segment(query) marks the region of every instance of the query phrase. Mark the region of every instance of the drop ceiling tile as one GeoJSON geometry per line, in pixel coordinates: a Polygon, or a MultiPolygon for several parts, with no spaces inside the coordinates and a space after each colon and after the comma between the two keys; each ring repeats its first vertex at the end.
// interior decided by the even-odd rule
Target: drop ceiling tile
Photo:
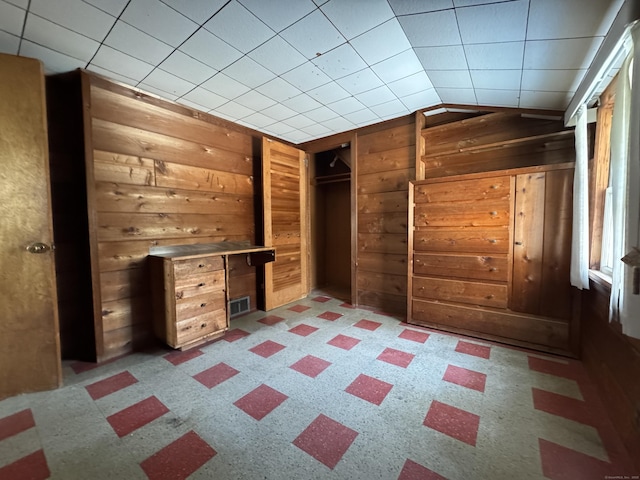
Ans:
{"type": "Polygon", "coordinates": [[[384,103],[389,102],[396,99],[396,95],[386,86],[382,86],[377,88],[355,95],[356,99],[358,99],[364,106],[370,107],[384,103]]]}
{"type": "Polygon", "coordinates": [[[202,84],[205,89],[228,99],[233,99],[245,93],[250,90],[247,86],[228,76],[223,73],[219,73],[202,84]]]}
{"type": "Polygon", "coordinates": [[[305,142],[309,140],[313,139],[313,137],[305,132],[299,130],[295,130],[287,134],[284,139],[292,143],[297,144],[305,142]]]}
{"type": "Polygon", "coordinates": [[[119,17],[126,6],[129,2],[129,0],[84,0],[85,2],[93,5],[94,6],[115,17],[119,17]]]}
{"type": "Polygon", "coordinates": [[[521,69],[523,64],[524,52],[524,42],[507,42],[505,43],[483,44],[465,45],[464,48],[469,68],[474,70],[479,69],[497,70],[502,69],[521,69]]]}
{"type": "Polygon", "coordinates": [[[19,7],[26,10],[27,9],[28,9],[29,4],[29,0],[3,0],[9,3],[19,7]]]}
{"type": "Polygon", "coordinates": [[[270,98],[254,90],[250,91],[237,97],[234,101],[238,103],[254,110],[255,111],[261,110],[271,106],[275,104],[276,102],[270,98]]]}
{"type": "Polygon", "coordinates": [[[57,1],[45,0],[31,0],[30,9],[30,13],[38,15],[60,25],[98,41],[102,41],[108,33],[116,19],[110,15],[100,10],[93,6],[78,0],[61,0],[57,1]]]}
{"type": "Polygon", "coordinates": [[[464,50],[461,44],[452,46],[426,47],[416,47],[415,53],[425,70],[454,70],[467,69],[467,62],[464,50]]]}
{"type": "Polygon", "coordinates": [[[530,5],[529,20],[527,32],[527,40],[573,38],[580,37],[605,36],[622,4],[622,0],[609,1],[595,0],[565,0],[561,1],[549,0],[532,0],[530,5]]]}
{"type": "Polygon", "coordinates": [[[86,37],[32,14],[28,14],[26,25],[25,24],[24,38],[40,45],[45,45],[49,48],[65,55],[81,60],[86,64],[93,56],[99,47],[99,43],[86,37]]]}
{"type": "Polygon", "coordinates": [[[0,2],[0,29],[8,33],[18,36],[22,36],[22,30],[26,13],[26,11],[16,6],[4,2],[0,2]]]}
{"type": "Polygon", "coordinates": [[[393,82],[388,84],[389,87],[397,97],[402,97],[416,93],[434,87],[430,79],[424,71],[422,71],[415,74],[393,82]]]}
{"type": "Polygon", "coordinates": [[[279,122],[270,125],[264,129],[266,132],[276,136],[282,135],[292,131],[294,128],[284,123],[279,122]]]}
{"type": "Polygon", "coordinates": [[[389,83],[414,74],[424,70],[413,49],[409,49],[401,53],[376,64],[371,67],[381,80],[386,83],[389,83]]]}
{"type": "Polygon", "coordinates": [[[226,2],[226,0],[162,0],[163,2],[176,10],[200,25],[208,21],[226,2]]]}
{"type": "Polygon", "coordinates": [[[436,90],[443,103],[453,104],[468,105],[476,105],[477,103],[474,90],[472,89],[444,88],[436,88],[436,90]]]}
{"type": "Polygon", "coordinates": [[[353,95],[379,87],[383,85],[382,81],[379,79],[371,69],[367,68],[347,76],[340,79],[336,82],[346,90],[353,95]]]}
{"type": "Polygon", "coordinates": [[[217,108],[229,101],[227,98],[212,92],[200,86],[199,85],[181,98],[205,107],[207,111],[217,108]]]}
{"type": "Polygon", "coordinates": [[[275,36],[251,52],[248,56],[277,75],[280,75],[306,62],[306,58],[279,36],[275,36]]]}
{"type": "Polygon", "coordinates": [[[372,65],[387,59],[412,48],[397,19],[394,18],[381,25],[351,40],[350,43],[365,61],[370,65],[372,65]]]}
{"type": "Polygon", "coordinates": [[[313,0],[314,4],[319,7],[326,3],[330,0],[313,0]]]}
{"type": "Polygon", "coordinates": [[[353,48],[350,44],[343,44],[337,48],[313,60],[314,64],[330,77],[335,80],[356,72],[366,67],[367,65],[353,48]]]}
{"type": "Polygon", "coordinates": [[[442,103],[440,98],[434,88],[430,88],[425,90],[409,95],[400,98],[400,99],[409,111],[415,111],[424,108],[442,103]]]}
{"type": "Polygon", "coordinates": [[[350,113],[355,112],[361,110],[365,108],[363,104],[353,97],[349,97],[327,105],[327,106],[338,114],[344,116],[350,113]]]}
{"type": "Polygon", "coordinates": [[[473,88],[473,86],[469,72],[466,70],[457,70],[455,71],[428,71],[427,73],[434,87],[439,88],[439,87],[450,88],[473,88]]]}
{"type": "Polygon", "coordinates": [[[243,118],[242,121],[244,122],[253,128],[257,129],[261,129],[265,127],[274,123],[273,119],[259,112],[257,112],[243,118]]]}
{"type": "Polygon", "coordinates": [[[584,75],[587,70],[524,70],[522,73],[522,90],[533,90],[557,92],[575,91],[584,75]]]}
{"type": "Polygon", "coordinates": [[[326,75],[323,71],[310,62],[307,62],[284,74],[282,76],[285,80],[301,90],[306,91],[328,83],[332,80],[330,77],[326,75]]]}
{"type": "Polygon", "coordinates": [[[356,126],[355,124],[343,117],[337,117],[323,122],[322,124],[334,132],[342,132],[354,129],[356,126]]]}
{"type": "Polygon", "coordinates": [[[454,7],[452,0],[429,0],[427,3],[423,0],[389,0],[389,2],[396,15],[407,15],[450,9],[454,7]]]}
{"type": "Polygon", "coordinates": [[[499,106],[516,108],[519,106],[520,96],[520,90],[506,90],[484,89],[478,89],[477,87],[475,91],[478,105],[489,106],[499,106]]]}
{"type": "Polygon", "coordinates": [[[19,37],[0,30],[0,52],[12,55],[17,55],[20,43],[20,39],[19,37]]]}
{"type": "Polygon", "coordinates": [[[228,4],[208,22],[203,27],[242,52],[247,53],[274,36],[275,32],[268,27],[255,16],[235,0],[233,0],[228,4]]]}
{"type": "Polygon", "coordinates": [[[170,93],[151,85],[142,82],[138,84],[138,88],[143,91],[147,93],[152,94],[161,98],[172,101],[175,101],[178,97],[176,94],[170,93]]]}
{"type": "Polygon", "coordinates": [[[299,89],[295,87],[280,77],[277,77],[272,80],[258,87],[256,90],[261,93],[273,99],[278,102],[294,97],[302,93],[299,89]]]}
{"type": "Polygon", "coordinates": [[[326,104],[334,102],[350,96],[349,92],[344,89],[336,82],[330,82],[307,92],[311,96],[321,103],[326,104]]]}
{"type": "Polygon", "coordinates": [[[454,6],[457,7],[464,7],[481,5],[512,1],[514,0],[453,0],[454,6]]]}
{"type": "Polygon", "coordinates": [[[456,16],[453,10],[446,10],[434,12],[400,17],[399,20],[401,25],[413,47],[439,46],[456,45],[461,44],[461,39],[459,34],[456,16]]]}
{"type": "Polygon", "coordinates": [[[194,84],[199,84],[210,78],[217,73],[217,71],[190,56],[185,54],[178,50],[176,50],[158,66],[162,69],[194,84]]]}
{"type": "Polygon", "coordinates": [[[522,90],[520,97],[520,108],[533,108],[559,110],[565,110],[569,102],[573,96],[573,92],[551,92],[529,91],[522,90]]]}
{"type": "Polygon", "coordinates": [[[588,68],[600,45],[602,40],[599,36],[595,38],[567,39],[559,40],[545,40],[527,41],[525,45],[524,64],[524,69],[581,69],[588,68]]]}
{"type": "Polygon", "coordinates": [[[78,68],[82,68],[86,65],[84,61],[68,56],[42,46],[38,45],[27,40],[23,40],[20,49],[20,56],[36,58],[40,60],[45,64],[45,73],[57,73],[66,72],[78,68]]]}
{"type": "Polygon", "coordinates": [[[213,110],[236,120],[243,118],[254,113],[252,109],[248,108],[233,101],[230,101],[225,104],[213,110]]]}
{"type": "Polygon", "coordinates": [[[294,116],[297,115],[297,112],[281,104],[276,104],[265,109],[260,112],[271,118],[273,124],[273,121],[281,121],[294,116]]]}
{"type": "Polygon", "coordinates": [[[345,39],[323,14],[319,9],[315,11],[281,32],[281,36],[308,59],[314,58],[319,54],[324,54],[345,42],[345,39]]]}
{"type": "Polygon", "coordinates": [[[94,72],[105,77],[114,81],[123,83],[132,87],[135,87],[138,83],[138,81],[117,73],[92,64],[88,69],[89,71],[94,72]]]}
{"type": "Polygon", "coordinates": [[[325,106],[323,106],[316,109],[306,112],[305,115],[309,118],[318,122],[326,122],[329,120],[337,118],[337,114],[332,110],[325,106]]]}
{"type": "Polygon", "coordinates": [[[332,0],[322,6],[321,9],[324,13],[348,41],[393,18],[394,14],[386,0],[350,1],[352,0],[332,0]]]}
{"type": "Polygon", "coordinates": [[[153,70],[153,66],[116,50],[106,45],[102,45],[96,54],[91,63],[111,71],[114,71],[120,74],[138,81],[140,81],[145,77],[153,70]]]}
{"type": "Polygon", "coordinates": [[[160,69],[156,68],[144,79],[144,83],[179,97],[185,94],[196,87],[196,85],[160,69]]]}
{"type": "Polygon", "coordinates": [[[467,44],[518,41],[524,41],[527,28],[527,17],[529,5],[529,0],[513,1],[473,7],[461,8],[456,8],[456,14],[463,43],[467,44]]]}
{"type": "Polygon", "coordinates": [[[266,2],[263,0],[240,0],[241,4],[276,32],[280,32],[288,26],[293,24],[313,11],[317,6],[309,0],[279,0],[276,2],[266,2]]]}
{"type": "Polygon", "coordinates": [[[315,137],[321,137],[333,133],[331,129],[323,125],[319,124],[315,124],[307,127],[301,128],[301,130],[315,137]]]}
{"type": "Polygon", "coordinates": [[[304,115],[300,114],[285,120],[282,122],[293,127],[297,129],[309,126],[314,124],[315,122],[304,115]]]}
{"type": "Polygon", "coordinates": [[[308,95],[304,93],[287,100],[283,101],[282,104],[294,110],[299,113],[303,113],[320,107],[321,104],[308,95]]]}
{"type": "Polygon", "coordinates": [[[254,88],[267,82],[273,79],[276,75],[263,67],[253,60],[246,56],[227,67],[224,71],[225,74],[252,88],[254,88]]]}
{"type": "Polygon", "coordinates": [[[409,112],[404,104],[398,99],[394,99],[394,100],[381,104],[370,107],[370,110],[383,119],[387,119],[392,117],[396,117],[408,114],[409,112]]]}
{"type": "Polygon", "coordinates": [[[173,47],[121,21],[117,21],[113,28],[105,40],[104,44],[148,63],[157,64],[161,62],[171,54],[173,47]]]}
{"type": "Polygon", "coordinates": [[[522,74],[521,70],[471,70],[470,72],[474,88],[479,89],[504,90],[519,90],[522,74]]]}
{"type": "Polygon", "coordinates": [[[194,33],[199,26],[195,23],[158,0],[136,0],[130,2],[120,18],[122,20],[152,36],[172,46],[176,47],[182,43],[194,33]]]}
{"type": "Polygon", "coordinates": [[[374,123],[380,121],[380,118],[373,112],[369,108],[365,108],[360,110],[343,115],[347,120],[358,126],[374,123]]]}
{"type": "Polygon", "coordinates": [[[177,98],[175,101],[180,104],[190,108],[198,111],[207,113],[210,109],[206,108],[206,107],[195,102],[193,102],[183,97],[181,98],[177,98]]]}
{"type": "Polygon", "coordinates": [[[204,29],[200,29],[182,45],[180,47],[181,51],[217,70],[222,70],[243,56],[241,52],[204,29]]]}

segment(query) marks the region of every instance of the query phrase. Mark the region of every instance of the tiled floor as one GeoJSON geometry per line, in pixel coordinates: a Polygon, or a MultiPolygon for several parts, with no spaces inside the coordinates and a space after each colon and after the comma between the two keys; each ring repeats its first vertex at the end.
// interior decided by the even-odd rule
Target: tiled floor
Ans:
{"type": "Polygon", "coordinates": [[[65,387],[51,392],[17,396],[0,402],[0,479],[258,479],[566,479],[589,480],[633,474],[617,436],[581,363],[406,325],[393,317],[347,305],[336,299],[323,296],[309,298],[268,313],[258,312],[232,321],[232,331],[222,340],[183,353],[166,350],[133,354],[101,366],[65,363],[65,387]]]}

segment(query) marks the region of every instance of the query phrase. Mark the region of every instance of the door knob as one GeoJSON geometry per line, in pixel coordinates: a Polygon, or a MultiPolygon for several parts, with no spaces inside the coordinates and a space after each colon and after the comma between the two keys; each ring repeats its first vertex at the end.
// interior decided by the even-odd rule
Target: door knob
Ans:
{"type": "Polygon", "coordinates": [[[26,250],[31,253],[36,254],[41,254],[53,250],[53,247],[44,243],[40,242],[34,242],[26,247],[26,250]]]}

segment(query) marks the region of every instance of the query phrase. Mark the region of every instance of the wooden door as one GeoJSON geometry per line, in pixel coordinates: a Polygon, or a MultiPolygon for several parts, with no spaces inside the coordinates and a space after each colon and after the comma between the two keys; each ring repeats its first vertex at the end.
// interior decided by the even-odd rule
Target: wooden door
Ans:
{"type": "Polygon", "coordinates": [[[61,383],[61,369],[54,258],[51,248],[53,239],[49,182],[49,172],[44,83],[42,64],[36,60],[0,54],[0,162],[1,168],[0,193],[0,290],[0,398],[26,392],[56,388],[61,383]]]}
{"type": "Polygon", "coordinates": [[[309,291],[308,263],[309,259],[308,240],[309,230],[308,226],[307,189],[308,177],[304,151],[267,139],[263,139],[262,160],[263,213],[264,225],[264,246],[275,247],[276,253],[276,261],[265,265],[265,309],[269,310],[299,299],[307,295],[309,291]]]}

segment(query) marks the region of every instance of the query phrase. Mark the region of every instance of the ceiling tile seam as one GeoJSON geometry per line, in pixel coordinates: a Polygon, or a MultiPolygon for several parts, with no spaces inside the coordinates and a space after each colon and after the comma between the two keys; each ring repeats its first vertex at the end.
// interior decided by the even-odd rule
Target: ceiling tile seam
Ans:
{"type": "MultiPolygon", "coordinates": [[[[114,21],[102,40],[98,43],[100,43],[93,55],[85,65],[85,69],[88,69],[89,66],[94,59],[97,54],[104,44],[104,43],[122,15],[126,10],[129,6],[132,0],[128,0],[127,3],[120,13],[118,17],[114,17],[107,13],[107,15],[111,16],[114,20],[114,21]]],[[[97,9],[94,5],[93,7],[97,9]]],[[[91,4],[86,4],[89,5],[91,4]]],[[[123,53],[125,52],[120,52],[123,53]]]]}
{"type": "MultiPolygon", "coordinates": [[[[115,16],[113,14],[108,11],[103,9],[96,5],[91,3],[86,0],[79,0],[83,3],[87,5],[95,8],[111,16],[115,16]]],[[[122,10],[123,12],[126,7],[126,6],[122,8],[122,10]]],[[[30,3],[31,0],[29,0],[30,3]]]]}
{"type": "MultiPolygon", "coordinates": [[[[173,10],[177,13],[189,20],[197,24],[194,20],[189,17],[175,8],[171,5],[167,3],[163,0],[158,0],[169,8],[173,10]]],[[[206,20],[200,24],[199,23],[200,27],[201,27],[210,20],[229,4],[233,0],[227,0],[227,2],[223,5],[206,20]]]]}
{"type": "Polygon", "coordinates": [[[26,27],[27,17],[28,17],[31,5],[31,0],[28,0],[27,8],[24,15],[23,22],[19,39],[19,43],[17,53],[17,55],[20,55],[20,51],[22,46],[22,40],[23,42],[26,27]]]}
{"type": "MultiPolygon", "coordinates": [[[[474,83],[471,75],[468,61],[466,51],[463,46],[462,50],[465,58],[465,62],[467,66],[467,73],[469,77],[471,84],[471,89],[472,89],[476,105],[478,104],[478,100],[474,83]]],[[[461,40],[461,44],[464,45],[462,33],[460,29],[460,25],[457,13],[457,7],[454,11],[454,15],[456,20],[456,24],[458,28],[458,34],[461,40]]],[[[446,88],[452,88],[451,86],[446,88]]],[[[449,103],[451,102],[446,102],[449,103]]]]}
{"type": "Polygon", "coordinates": [[[530,18],[531,6],[531,0],[529,0],[527,11],[527,16],[525,26],[526,24],[525,31],[525,43],[523,47],[522,56],[521,66],[519,91],[518,102],[518,107],[522,109],[522,89],[524,65],[525,61],[526,51],[526,40],[528,36],[529,22],[530,18]]]}

